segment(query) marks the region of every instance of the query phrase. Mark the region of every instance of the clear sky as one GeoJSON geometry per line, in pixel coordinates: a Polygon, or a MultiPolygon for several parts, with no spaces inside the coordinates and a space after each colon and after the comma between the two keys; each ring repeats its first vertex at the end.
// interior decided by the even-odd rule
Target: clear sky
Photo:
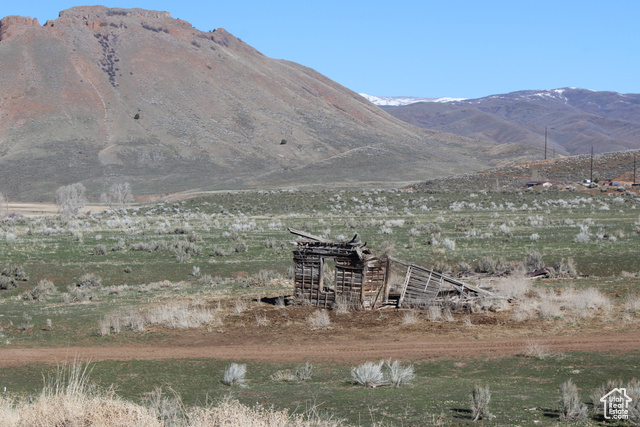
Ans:
{"type": "MultiPolygon", "coordinates": [[[[456,97],[474,98],[520,90],[572,87],[640,94],[640,0],[437,0],[310,0],[239,0],[229,1],[105,0],[99,4],[109,7],[138,8],[166,11],[204,31],[222,27],[269,57],[287,59],[312,68],[354,91],[382,96],[456,97]]],[[[41,24],[57,17],[59,11],[75,6],[92,5],[78,0],[26,0],[6,2],[0,7],[0,16],[17,15],[37,17],[41,24]]]]}

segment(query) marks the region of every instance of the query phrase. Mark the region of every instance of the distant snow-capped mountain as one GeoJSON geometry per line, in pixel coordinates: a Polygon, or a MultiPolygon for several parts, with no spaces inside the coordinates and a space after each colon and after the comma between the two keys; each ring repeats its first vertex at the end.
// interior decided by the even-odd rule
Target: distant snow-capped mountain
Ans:
{"type": "Polygon", "coordinates": [[[519,144],[543,150],[546,142],[549,150],[562,155],[587,154],[593,148],[596,153],[627,150],[640,148],[640,94],[622,94],[610,91],[596,91],[571,87],[546,90],[526,90],[488,96],[476,99],[452,100],[436,103],[431,101],[394,106],[381,106],[385,111],[399,119],[414,125],[432,130],[452,133],[467,137],[491,141],[501,144],[519,144]]]}
{"type": "Polygon", "coordinates": [[[464,98],[452,98],[448,97],[436,98],[407,97],[395,96],[390,97],[369,95],[362,93],[360,95],[374,104],[380,106],[400,106],[412,104],[420,102],[432,102],[443,103],[466,100],[464,98]]]}

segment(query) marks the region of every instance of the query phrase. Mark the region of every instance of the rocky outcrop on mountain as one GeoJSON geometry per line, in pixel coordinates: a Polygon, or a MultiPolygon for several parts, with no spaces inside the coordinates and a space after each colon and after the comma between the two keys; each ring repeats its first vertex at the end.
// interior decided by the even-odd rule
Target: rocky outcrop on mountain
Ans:
{"type": "Polygon", "coordinates": [[[14,199],[50,200],[57,186],[81,181],[92,194],[98,194],[115,181],[130,181],[136,193],[165,193],[194,189],[244,188],[252,186],[319,185],[365,182],[373,183],[410,182],[449,173],[455,169],[481,170],[496,156],[489,152],[494,144],[418,129],[390,116],[358,95],[313,70],[291,62],[269,58],[221,28],[204,33],[165,12],[92,6],[63,10],[59,17],[40,26],[35,19],[8,16],[1,21],[0,66],[0,191],[14,199]]]}

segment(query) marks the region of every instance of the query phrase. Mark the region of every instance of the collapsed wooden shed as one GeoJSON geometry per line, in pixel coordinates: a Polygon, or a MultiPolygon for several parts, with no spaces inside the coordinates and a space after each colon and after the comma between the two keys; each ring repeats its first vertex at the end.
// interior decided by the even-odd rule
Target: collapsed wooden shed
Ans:
{"type": "Polygon", "coordinates": [[[426,304],[443,296],[453,294],[462,299],[474,298],[480,295],[491,295],[491,292],[475,287],[440,273],[391,257],[378,257],[355,236],[349,241],[337,242],[289,228],[290,232],[300,237],[297,241],[293,242],[293,253],[295,268],[294,286],[296,300],[325,308],[333,308],[336,303],[341,303],[357,309],[374,309],[390,303],[399,307],[426,304]],[[396,272],[400,269],[405,279],[394,287],[396,292],[392,293],[390,277],[394,268],[396,272]],[[326,268],[328,264],[333,264],[333,268],[326,268]]]}
{"type": "Polygon", "coordinates": [[[377,257],[361,242],[357,240],[357,234],[351,241],[335,242],[297,230],[289,229],[292,233],[304,238],[295,242],[293,250],[295,269],[295,297],[301,301],[307,301],[316,306],[327,308],[332,308],[339,298],[345,304],[359,308],[373,308],[382,305],[386,299],[385,292],[388,267],[388,260],[382,260],[377,257]],[[335,263],[333,267],[334,273],[332,278],[327,278],[325,264],[330,261],[335,263]]]}

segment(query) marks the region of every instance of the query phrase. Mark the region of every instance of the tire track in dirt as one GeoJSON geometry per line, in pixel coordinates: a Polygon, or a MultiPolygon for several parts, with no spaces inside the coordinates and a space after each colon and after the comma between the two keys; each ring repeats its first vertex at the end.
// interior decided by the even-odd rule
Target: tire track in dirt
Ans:
{"type": "Polygon", "coordinates": [[[52,364],[70,362],[77,358],[94,362],[105,360],[152,360],[202,358],[226,360],[252,360],[278,363],[323,362],[340,362],[347,363],[390,358],[408,361],[486,357],[498,357],[522,354],[529,342],[535,341],[552,352],[578,351],[582,352],[605,351],[632,352],[640,350],[640,331],[626,333],[573,335],[550,337],[473,339],[423,339],[415,338],[402,340],[390,339],[373,339],[365,341],[327,340],[320,342],[303,342],[290,345],[254,344],[249,343],[212,346],[160,346],[140,345],[73,347],[0,348],[0,367],[18,366],[32,364],[52,364]]]}

